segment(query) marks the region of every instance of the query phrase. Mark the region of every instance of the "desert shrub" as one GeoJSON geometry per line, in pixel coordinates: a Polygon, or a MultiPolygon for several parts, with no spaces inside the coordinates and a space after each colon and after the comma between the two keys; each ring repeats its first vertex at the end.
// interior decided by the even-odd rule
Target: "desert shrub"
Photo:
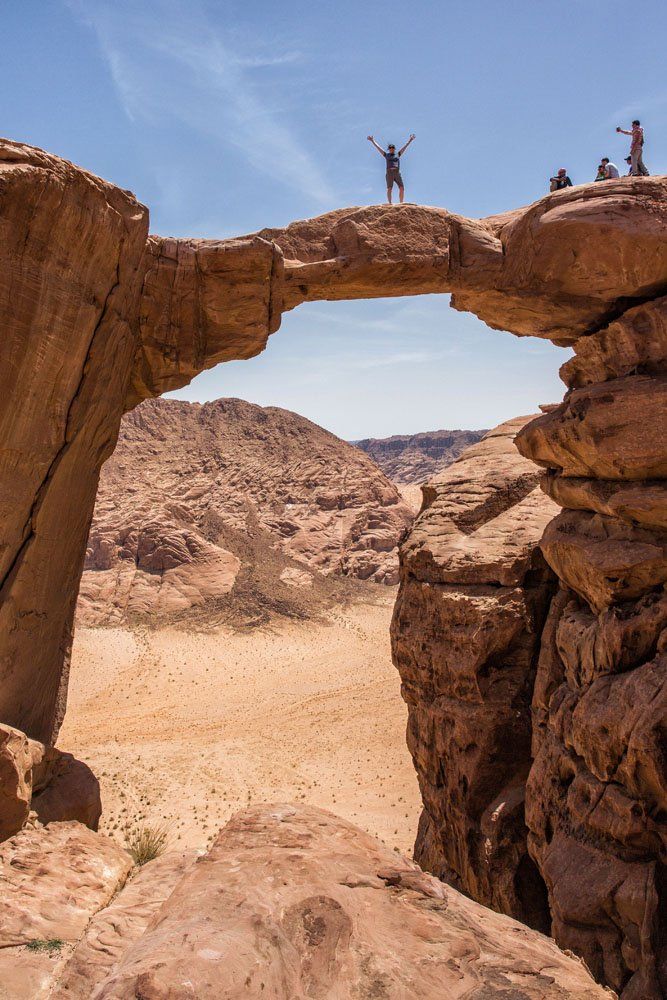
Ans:
{"type": "Polygon", "coordinates": [[[51,954],[55,952],[59,952],[62,948],[64,943],[61,939],[57,939],[53,939],[43,940],[39,939],[28,942],[26,946],[29,950],[36,952],[47,952],[51,954]]]}
{"type": "Polygon", "coordinates": [[[168,838],[168,831],[165,825],[158,825],[142,824],[129,831],[126,836],[126,845],[136,865],[141,866],[161,855],[165,850],[168,838]]]}

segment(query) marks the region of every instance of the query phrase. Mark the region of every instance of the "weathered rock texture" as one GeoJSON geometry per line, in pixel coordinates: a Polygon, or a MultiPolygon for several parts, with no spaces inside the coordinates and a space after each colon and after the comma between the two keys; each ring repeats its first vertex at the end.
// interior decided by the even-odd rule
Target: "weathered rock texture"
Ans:
{"type": "Polygon", "coordinates": [[[149,862],[139,869],[111,902],[94,915],[60,973],[48,1000],[90,1000],[99,986],[115,972],[124,955],[142,935],[182,877],[185,871],[194,864],[198,852],[170,852],[149,862]]]}
{"type": "Polygon", "coordinates": [[[533,701],[533,765],[528,779],[526,812],[530,849],[548,886],[555,939],[583,956],[596,977],[612,985],[625,1000],[667,996],[667,629],[667,544],[665,490],[667,411],[665,380],[667,352],[667,301],[663,298],[629,310],[622,318],[575,344],[575,357],[561,369],[569,390],[564,403],[525,427],[516,440],[521,452],[547,469],[542,488],[566,509],[548,526],[540,547],[560,579],[562,589],[553,603],[543,641],[533,701]]]}
{"type": "Polygon", "coordinates": [[[124,882],[132,866],[130,856],[112,841],[76,822],[52,824],[46,827],[27,828],[0,846],[0,996],[5,1000],[40,1000],[50,995],[49,990],[75,944],[79,941],[94,914],[108,903],[124,882]]]}
{"type": "Polygon", "coordinates": [[[487,431],[453,430],[439,430],[408,435],[395,435],[389,438],[375,439],[365,439],[353,442],[359,448],[369,455],[383,470],[390,480],[401,485],[421,484],[443,472],[467,448],[481,439],[487,431]]]}
{"type": "Polygon", "coordinates": [[[192,995],[201,1000],[231,1000],[238,997],[307,998],[401,997],[405,1000],[517,995],[529,1000],[567,997],[588,1000],[605,996],[580,963],[560,952],[550,940],[461,896],[351,825],[311,806],[254,806],[233,818],[218,837],[208,854],[188,870],[143,933],[92,995],[98,1000],[122,1000],[142,996],[143,1000],[192,995]]]}
{"type": "Polygon", "coordinates": [[[522,458],[513,446],[514,435],[531,418],[523,417],[501,425],[468,450],[440,476],[424,487],[424,507],[401,551],[401,585],[392,624],[392,647],[409,713],[408,742],[417,770],[424,806],[414,856],[424,867],[491,907],[548,932],[550,922],[545,887],[527,850],[524,816],[525,783],[530,765],[531,724],[530,707],[542,629],[555,580],[537,546],[543,530],[557,509],[538,487],[539,473],[534,464],[522,458]]]}
{"type": "Polygon", "coordinates": [[[234,398],[201,405],[171,400],[149,400],[124,418],[116,451],[103,470],[87,551],[79,604],[80,619],[91,625],[148,616],[167,616],[202,607],[254,579],[260,579],[267,603],[289,602],[295,585],[312,583],[312,573],[348,575],[381,583],[398,582],[398,547],[413,518],[396,489],[371,460],[347,443],[300,416],[279,408],[263,408],[234,398]]]}
{"type": "MultiPolygon", "coordinates": [[[[197,372],[218,362],[261,352],[283,311],[309,301],[452,291],[454,308],[472,311],[491,326],[574,346],[576,356],[563,370],[571,390],[562,406],[530,425],[519,437],[522,453],[546,468],[545,489],[566,508],[544,537],[543,554],[563,583],[562,595],[551,610],[534,693],[534,762],[525,792],[530,851],[547,886],[555,935],[587,957],[596,974],[622,991],[624,1000],[658,997],[667,987],[664,950],[665,870],[664,665],[659,601],[667,572],[664,525],[665,415],[665,302],[667,291],[667,178],[630,178],[553,193],[530,207],[485,220],[471,221],[439,209],[407,205],[348,209],[239,239],[220,241],[146,239],[147,211],[130,195],[40,150],[0,140],[0,303],[2,396],[0,417],[0,719],[45,743],[52,742],[64,710],[73,614],[100,466],[113,449],[123,408],[187,382],[197,372]]],[[[526,614],[516,636],[537,628],[541,604],[526,606],[526,530],[506,545],[507,565],[475,549],[485,525],[461,535],[448,561],[444,537],[433,548],[417,543],[410,570],[425,588],[489,587],[478,582],[482,564],[498,590],[519,591],[504,623],[526,614]]],[[[476,656],[486,657],[482,631],[438,677],[463,674],[454,698],[474,700],[504,677],[490,654],[487,669],[478,669],[476,656]]],[[[507,688],[519,682],[514,658],[507,668],[507,688]]],[[[433,628],[449,628],[434,600],[433,628]]],[[[500,553],[504,544],[492,537],[483,542],[500,553]]],[[[426,673],[426,701],[435,681],[426,673]]],[[[517,722],[522,754],[524,726],[517,722]]]]}
{"type": "Polygon", "coordinates": [[[96,831],[101,815],[101,803],[99,783],[88,766],[68,754],[30,739],[21,732],[0,723],[0,843],[22,830],[31,813],[42,824],[74,819],[96,831]]]}
{"type": "Polygon", "coordinates": [[[122,409],[188,382],[196,373],[219,362],[260,353],[284,312],[304,301],[453,291],[455,308],[471,309],[492,325],[569,344],[603,326],[634,303],[656,295],[667,286],[666,181],[629,179],[555,193],[526,209],[484,221],[468,220],[440,209],[404,205],[342,210],[275,230],[227,241],[146,239],[147,212],[132,196],[43,151],[2,140],[0,144],[0,223],[2,227],[0,318],[5,334],[1,350],[6,383],[1,416],[4,447],[0,467],[0,671],[0,719],[47,743],[52,741],[63,715],[74,606],[100,466],[114,447],[122,409]]]}

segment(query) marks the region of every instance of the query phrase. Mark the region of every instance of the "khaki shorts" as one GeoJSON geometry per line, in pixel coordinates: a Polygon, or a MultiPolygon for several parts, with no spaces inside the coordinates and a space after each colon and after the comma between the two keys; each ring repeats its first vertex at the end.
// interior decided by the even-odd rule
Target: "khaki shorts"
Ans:
{"type": "Polygon", "coordinates": [[[400,170],[388,170],[386,173],[386,184],[388,190],[392,188],[395,182],[399,188],[403,188],[404,186],[400,170]]]}

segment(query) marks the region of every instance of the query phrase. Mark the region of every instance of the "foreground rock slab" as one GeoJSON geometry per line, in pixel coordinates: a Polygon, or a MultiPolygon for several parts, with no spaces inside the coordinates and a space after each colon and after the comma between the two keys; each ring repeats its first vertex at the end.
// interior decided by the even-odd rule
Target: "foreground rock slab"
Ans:
{"type": "Polygon", "coordinates": [[[50,1000],[89,1000],[96,990],[116,968],[125,953],[141,936],[158,910],[171,893],[187,868],[193,864],[198,853],[194,851],[168,853],[148,863],[138,870],[110,904],[93,917],[85,933],[59,976],[58,983],[50,995],[50,1000]]]}
{"type": "Polygon", "coordinates": [[[125,880],[132,866],[130,856],[112,841],[74,821],[27,828],[0,846],[0,999],[5,1000],[37,1000],[48,996],[56,975],[74,946],[82,936],[92,916],[108,903],[125,880]]]}
{"type": "Polygon", "coordinates": [[[115,973],[93,993],[96,1000],[181,1000],[227,1000],[257,997],[287,1000],[302,998],[400,998],[404,1000],[520,997],[524,1000],[596,1000],[610,995],[594,983],[581,963],[559,951],[552,941],[463,897],[351,825],[311,806],[257,805],[235,816],[220,834],[208,854],[187,872],[135,945],[125,955],[115,973]]]}

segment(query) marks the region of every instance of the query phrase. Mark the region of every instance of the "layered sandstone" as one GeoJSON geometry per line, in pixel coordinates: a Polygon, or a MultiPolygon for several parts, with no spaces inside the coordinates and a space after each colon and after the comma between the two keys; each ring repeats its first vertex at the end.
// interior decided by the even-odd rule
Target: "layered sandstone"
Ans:
{"type": "Polygon", "coordinates": [[[175,985],[187,981],[187,991],[200,1000],[245,997],[295,998],[300,997],[357,997],[459,998],[503,993],[542,1000],[566,996],[588,1000],[605,996],[580,963],[564,954],[546,938],[463,897],[355,827],[323,811],[301,805],[255,806],[234,817],[220,834],[208,853],[186,872],[138,939],[132,942],[93,994],[98,1000],[140,997],[151,1000],[174,994],[175,985]]]}
{"type": "Polygon", "coordinates": [[[25,734],[11,727],[0,724],[0,843],[19,832],[31,816],[43,824],[62,821],[75,820],[96,831],[102,811],[99,783],[88,766],[71,755],[28,738],[25,734]]]}
{"type": "Polygon", "coordinates": [[[659,1000],[667,990],[667,887],[664,876],[667,845],[667,761],[664,754],[667,713],[667,597],[667,545],[665,491],[665,435],[667,415],[664,387],[667,352],[667,299],[636,307],[611,325],[575,343],[575,357],[561,369],[569,390],[563,404],[524,428],[516,441],[521,452],[547,469],[542,488],[565,509],[548,527],[540,547],[562,583],[559,595],[553,602],[543,640],[533,700],[533,765],[528,779],[527,810],[530,849],[548,886],[555,939],[583,956],[596,977],[614,987],[625,1000],[659,1000]]]}
{"type": "MultiPolygon", "coordinates": [[[[0,146],[0,318],[3,335],[0,479],[0,720],[47,744],[63,717],[74,607],[100,466],[113,449],[123,408],[182,384],[209,365],[261,351],[283,312],[304,301],[452,291],[454,308],[471,310],[493,327],[575,346],[575,358],[564,366],[567,400],[519,435],[521,453],[545,467],[545,488],[565,509],[545,535],[543,554],[561,580],[563,592],[551,609],[535,685],[532,770],[525,790],[530,852],[548,889],[555,936],[585,956],[597,975],[622,992],[624,1000],[659,997],[665,990],[665,886],[664,675],[662,593],[665,581],[665,292],[667,288],[667,179],[629,178],[557,192],[505,216],[474,222],[439,209],[406,205],[344,210],[232,241],[146,240],[147,212],[131,195],[39,150],[2,140],[0,146]]],[[[507,517],[512,539],[505,545],[494,531],[482,541],[508,565],[478,548],[464,525],[448,559],[449,528],[433,547],[417,545],[411,570],[424,588],[478,587],[476,560],[492,578],[491,587],[519,590],[517,608],[525,607],[526,532],[507,517]]],[[[460,656],[463,678],[454,698],[477,699],[502,676],[492,655],[480,672],[474,646],[467,642],[460,656]]],[[[525,642],[519,659],[508,664],[508,697],[527,663],[525,642]]],[[[449,627],[438,603],[429,644],[449,627]]],[[[517,636],[536,628],[540,615],[526,613],[517,636]]],[[[426,673],[424,702],[428,704],[434,680],[426,673]]],[[[459,659],[437,676],[456,675],[459,659]]]]}
{"type": "Polygon", "coordinates": [[[531,722],[530,710],[541,632],[555,582],[538,549],[539,538],[557,508],[538,488],[539,471],[515,451],[514,436],[531,418],[523,416],[494,429],[424,488],[424,507],[401,551],[401,583],[392,625],[392,647],[409,713],[408,744],[417,770],[424,807],[414,854],[422,865],[485,904],[548,932],[550,922],[544,885],[528,852],[524,815],[525,783],[530,765],[531,722]]]}
{"type": "Polygon", "coordinates": [[[352,446],[295,413],[271,407],[263,408],[234,398],[201,405],[171,400],[149,400],[124,418],[116,451],[103,470],[87,550],[79,604],[80,620],[89,625],[156,617],[163,619],[214,603],[218,609],[224,595],[239,595],[252,579],[263,594],[267,606],[289,606],[297,589],[312,588],[317,576],[334,574],[393,584],[398,576],[397,547],[413,519],[397,490],[371,461],[352,446]]]}
{"type": "Polygon", "coordinates": [[[130,195],[51,155],[4,139],[0,143],[0,213],[5,230],[0,298],[6,390],[3,394],[4,456],[0,474],[0,506],[3,511],[0,570],[0,718],[44,742],[51,742],[63,715],[74,606],[100,466],[113,449],[123,408],[188,382],[196,373],[221,361],[252,356],[262,350],[284,311],[304,301],[452,291],[454,307],[470,309],[493,326],[569,344],[621,316],[629,306],[658,295],[666,284],[667,264],[665,180],[630,178],[558,192],[525,209],[479,222],[440,209],[408,205],[345,209],[285,227],[227,241],[146,239],[147,213],[130,195]]]}
{"type": "Polygon", "coordinates": [[[352,442],[359,448],[369,455],[383,470],[390,480],[401,485],[419,485],[441,473],[468,447],[480,440],[486,431],[454,430],[440,430],[409,435],[395,435],[388,438],[377,439],[373,438],[352,442]]]}

